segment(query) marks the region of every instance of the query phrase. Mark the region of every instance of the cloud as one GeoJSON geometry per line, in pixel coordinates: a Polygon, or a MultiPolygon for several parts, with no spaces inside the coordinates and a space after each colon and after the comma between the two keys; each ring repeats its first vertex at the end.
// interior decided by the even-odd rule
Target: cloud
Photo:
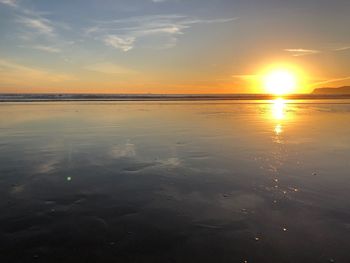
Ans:
{"type": "Polygon", "coordinates": [[[132,49],[136,38],[134,37],[125,37],[123,38],[116,35],[107,35],[104,39],[105,44],[115,48],[126,52],[132,49]]]}
{"type": "Polygon", "coordinates": [[[317,50],[307,49],[284,49],[284,51],[292,53],[292,55],[296,57],[299,56],[303,56],[317,54],[321,52],[322,51],[317,50]]]}
{"type": "Polygon", "coordinates": [[[349,45],[345,45],[341,46],[337,45],[339,46],[334,46],[330,48],[324,49],[323,51],[312,49],[301,49],[303,48],[295,49],[284,49],[284,51],[292,53],[292,55],[296,57],[301,56],[303,56],[317,54],[324,52],[332,52],[345,51],[350,50],[350,46],[349,45]]]}
{"type": "Polygon", "coordinates": [[[98,63],[93,65],[87,66],[84,68],[90,71],[92,71],[105,74],[131,74],[136,72],[132,70],[124,67],[107,62],[102,62],[104,63],[98,63]]]}
{"type": "MultiPolygon", "coordinates": [[[[11,6],[15,7],[16,22],[20,27],[18,38],[21,40],[30,44],[31,48],[47,52],[54,53],[58,53],[62,51],[58,46],[63,47],[69,45],[71,45],[72,41],[66,41],[60,37],[58,29],[70,30],[70,26],[64,23],[50,20],[46,17],[51,14],[47,12],[43,12],[33,9],[29,9],[24,6],[21,1],[7,0],[0,0],[2,3],[6,3],[11,6]]],[[[27,47],[28,45],[22,45],[27,47]]]]}
{"type": "Polygon", "coordinates": [[[199,19],[181,15],[152,15],[150,16],[144,16],[127,18],[108,21],[101,21],[97,22],[91,27],[86,30],[86,35],[94,37],[96,39],[101,39],[105,45],[112,47],[125,52],[132,50],[136,46],[142,47],[163,48],[169,48],[175,45],[180,35],[184,34],[185,30],[190,28],[194,25],[203,24],[225,23],[237,20],[237,18],[217,19],[199,19]]]}
{"type": "Polygon", "coordinates": [[[18,5],[16,0],[0,0],[0,3],[3,4],[13,7],[17,7],[18,5]]]}
{"type": "Polygon", "coordinates": [[[29,28],[33,29],[39,33],[42,34],[49,36],[53,36],[54,34],[54,30],[49,20],[44,18],[34,18],[24,17],[20,17],[18,20],[18,22],[29,28]]]}
{"type": "Polygon", "coordinates": [[[2,81],[3,86],[11,84],[24,85],[38,85],[50,83],[55,82],[61,82],[68,81],[77,79],[73,76],[68,74],[53,72],[41,69],[19,64],[8,60],[0,59],[0,78],[2,81]]]}
{"type": "Polygon", "coordinates": [[[244,74],[240,75],[233,75],[230,77],[235,78],[246,80],[251,80],[257,78],[257,75],[251,74],[244,74]]]}
{"type": "Polygon", "coordinates": [[[60,49],[55,47],[50,46],[46,46],[38,45],[37,46],[33,46],[32,48],[38,50],[47,52],[52,53],[60,53],[61,51],[60,49]]]}
{"type": "Polygon", "coordinates": [[[345,76],[347,77],[337,78],[329,79],[319,82],[313,84],[312,86],[315,86],[322,85],[330,83],[339,82],[346,80],[349,80],[350,78],[350,76],[345,76]]]}
{"type": "Polygon", "coordinates": [[[350,49],[350,46],[344,46],[342,47],[340,47],[333,50],[335,51],[345,51],[350,49]]]}

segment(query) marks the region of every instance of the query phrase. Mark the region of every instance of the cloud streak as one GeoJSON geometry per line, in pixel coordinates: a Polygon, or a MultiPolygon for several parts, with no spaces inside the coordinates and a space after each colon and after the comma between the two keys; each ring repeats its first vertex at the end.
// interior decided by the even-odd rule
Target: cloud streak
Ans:
{"type": "Polygon", "coordinates": [[[28,43],[20,46],[30,46],[30,48],[46,52],[53,53],[58,53],[62,52],[61,48],[58,48],[58,46],[62,47],[64,46],[71,45],[72,41],[64,41],[58,33],[58,29],[64,29],[69,31],[70,27],[64,23],[54,22],[46,17],[49,13],[26,8],[21,2],[14,0],[0,0],[0,3],[5,4],[14,8],[15,14],[15,21],[20,27],[18,38],[23,41],[28,43]]]}
{"type": "Polygon", "coordinates": [[[76,78],[68,74],[52,72],[38,68],[31,67],[24,65],[19,64],[11,61],[0,59],[0,77],[2,80],[2,84],[19,84],[24,85],[29,82],[32,84],[50,83],[55,82],[62,82],[66,81],[75,80],[76,78]]]}
{"type": "Polygon", "coordinates": [[[215,19],[199,19],[181,15],[154,15],[150,16],[143,16],[107,21],[101,21],[94,23],[96,24],[86,30],[86,35],[94,37],[96,39],[102,39],[103,43],[106,45],[125,52],[132,50],[137,46],[141,47],[168,48],[173,47],[176,43],[179,36],[184,34],[185,30],[190,28],[195,25],[204,24],[229,23],[236,20],[239,18],[215,19]]]}
{"type": "Polygon", "coordinates": [[[132,70],[119,65],[114,64],[107,62],[101,62],[103,63],[99,63],[87,66],[84,68],[90,71],[98,72],[99,73],[115,75],[126,74],[131,74],[136,72],[132,70]]]}
{"type": "Polygon", "coordinates": [[[37,46],[33,46],[32,48],[38,50],[47,52],[52,53],[60,53],[61,51],[60,49],[55,47],[50,46],[46,46],[38,45],[37,46]]]}
{"type": "Polygon", "coordinates": [[[340,47],[333,50],[335,51],[343,51],[350,50],[350,46],[343,46],[345,47],[340,47]]]}
{"type": "Polygon", "coordinates": [[[0,0],[0,3],[3,4],[13,7],[17,7],[18,5],[16,0],[0,0]]]}
{"type": "Polygon", "coordinates": [[[233,78],[245,80],[250,80],[255,79],[259,76],[252,74],[242,74],[240,75],[232,75],[231,77],[233,78]]]}
{"type": "Polygon", "coordinates": [[[348,45],[343,45],[345,46],[340,46],[340,47],[324,49],[325,50],[310,49],[296,48],[284,49],[283,51],[291,53],[292,55],[296,57],[303,56],[312,55],[322,53],[333,52],[337,52],[350,50],[350,46],[348,45]]]}
{"type": "Polygon", "coordinates": [[[284,49],[284,51],[289,52],[294,56],[296,57],[301,56],[311,55],[320,53],[322,51],[310,49],[305,49],[299,48],[297,49],[284,49]]]}
{"type": "Polygon", "coordinates": [[[332,83],[339,82],[343,81],[348,80],[350,79],[350,76],[345,76],[347,77],[337,78],[329,79],[324,81],[318,82],[313,84],[312,86],[316,86],[326,84],[332,83]]]}
{"type": "Polygon", "coordinates": [[[25,26],[25,27],[33,29],[38,33],[41,34],[48,36],[53,36],[54,34],[54,29],[51,23],[48,19],[40,18],[34,18],[24,17],[20,17],[18,20],[18,22],[25,26]]]}
{"type": "Polygon", "coordinates": [[[103,39],[105,44],[107,45],[126,52],[132,49],[136,38],[134,37],[124,37],[124,38],[114,35],[108,35],[103,39]]]}

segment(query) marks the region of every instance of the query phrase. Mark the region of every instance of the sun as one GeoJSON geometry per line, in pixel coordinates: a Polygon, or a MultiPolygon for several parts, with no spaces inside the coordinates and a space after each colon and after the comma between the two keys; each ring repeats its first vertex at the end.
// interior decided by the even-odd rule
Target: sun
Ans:
{"type": "Polygon", "coordinates": [[[264,85],[268,93],[276,95],[283,95],[287,94],[292,93],[296,90],[297,83],[297,79],[295,74],[292,72],[287,70],[281,69],[277,69],[279,70],[274,70],[266,74],[264,78],[264,85]]]}

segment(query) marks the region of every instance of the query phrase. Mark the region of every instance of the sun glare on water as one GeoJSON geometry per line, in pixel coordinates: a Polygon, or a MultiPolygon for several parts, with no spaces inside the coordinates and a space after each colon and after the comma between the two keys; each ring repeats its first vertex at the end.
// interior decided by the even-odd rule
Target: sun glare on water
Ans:
{"type": "Polygon", "coordinates": [[[292,93],[295,91],[297,84],[297,80],[295,74],[289,71],[285,70],[275,70],[268,73],[267,74],[264,78],[264,85],[268,93],[276,95],[283,95],[287,94],[292,93]]]}

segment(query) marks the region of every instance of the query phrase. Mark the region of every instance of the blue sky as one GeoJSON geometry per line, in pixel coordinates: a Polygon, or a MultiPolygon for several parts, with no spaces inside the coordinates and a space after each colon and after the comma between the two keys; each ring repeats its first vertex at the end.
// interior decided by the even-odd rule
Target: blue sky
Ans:
{"type": "Polygon", "coordinates": [[[350,84],[350,36],[349,32],[350,18],[350,1],[342,0],[295,0],[291,1],[265,0],[130,0],[102,0],[98,1],[86,0],[66,1],[30,0],[0,0],[0,92],[105,92],[128,93],[212,93],[257,92],[259,87],[252,79],[265,67],[272,64],[285,63],[296,65],[307,77],[308,89],[321,86],[337,86],[350,84]]]}

